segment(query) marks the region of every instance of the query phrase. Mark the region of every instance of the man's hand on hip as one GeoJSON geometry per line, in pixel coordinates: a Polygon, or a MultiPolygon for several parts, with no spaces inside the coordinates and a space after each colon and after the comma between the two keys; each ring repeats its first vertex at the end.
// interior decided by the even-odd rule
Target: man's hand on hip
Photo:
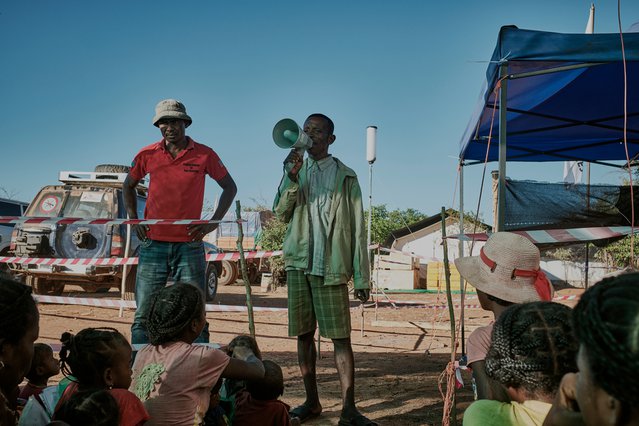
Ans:
{"type": "Polygon", "coordinates": [[[137,235],[139,240],[144,242],[147,238],[147,233],[149,229],[150,228],[146,225],[142,224],[134,224],[136,225],[132,225],[132,229],[136,234],[137,235]]]}
{"type": "Polygon", "coordinates": [[[191,237],[192,241],[202,241],[205,235],[213,231],[219,226],[216,222],[211,224],[199,224],[191,225],[187,226],[188,234],[191,237]]]}

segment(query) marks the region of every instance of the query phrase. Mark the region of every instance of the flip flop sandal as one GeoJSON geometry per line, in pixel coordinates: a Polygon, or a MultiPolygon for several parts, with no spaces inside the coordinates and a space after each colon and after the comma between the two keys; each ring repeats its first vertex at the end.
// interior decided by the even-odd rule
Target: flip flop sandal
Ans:
{"type": "Polygon", "coordinates": [[[318,417],[321,413],[321,411],[318,413],[312,412],[311,409],[304,405],[301,405],[289,411],[289,416],[292,418],[298,418],[301,424],[311,419],[318,417]]]}

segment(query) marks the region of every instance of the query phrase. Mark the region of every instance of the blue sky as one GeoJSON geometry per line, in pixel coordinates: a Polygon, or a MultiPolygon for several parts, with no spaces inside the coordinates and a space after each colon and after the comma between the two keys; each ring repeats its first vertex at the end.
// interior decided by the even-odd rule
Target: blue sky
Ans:
{"type": "MultiPolygon", "coordinates": [[[[217,151],[239,186],[238,197],[244,206],[272,202],[286,152],[274,146],[271,137],[272,126],[280,119],[288,116],[302,123],[309,113],[322,112],[334,119],[336,139],[331,151],[358,173],[363,192],[368,195],[368,165],[366,161],[366,126],[378,125],[377,161],[373,167],[373,203],[401,209],[415,208],[429,215],[451,205],[455,191],[459,142],[475,105],[500,26],[512,24],[521,28],[570,33],[584,33],[591,2],[586,0],[486,1],[330,0],[319,2],[285,1],[136,1],[4,0],[0,5],[0,44],[3,56],[0,71],[0,132],[2,140],[0,187],[21,200],[30,201],[42,185],[56,183],[59,170],[91,170],[99,163],[129,164],[140,148],[160,139],[159,131],[150,124],[156,102],[167,97],[183,101],[194,121],[187,134],[217,151]]],[[[507,170],[511,178],[561,181],[563,163],[516,164],[507,170]]],[[[617,32],[617,1],[596,2],[595,32],[617,32]]],[[[466,167],[465,209],[476,209],[482,166],[466,167]]],[[[622,28],[626,30],[639,19],[639,1],[622,0],[622,28]]],[[[592,183],[619,182],[622,176],[618,171],[593,166],[592,183]]],[[[216,184],[208,180],[206,196],[211,202],[219,192],[216,184]]],[[[489,201],[487,197],[481,202],[485,218],[490,222],[489,201]]]]}

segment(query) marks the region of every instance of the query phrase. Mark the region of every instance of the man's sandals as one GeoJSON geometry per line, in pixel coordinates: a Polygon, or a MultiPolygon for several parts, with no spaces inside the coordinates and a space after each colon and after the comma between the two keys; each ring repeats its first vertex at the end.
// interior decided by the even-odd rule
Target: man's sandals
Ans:
{"type": "MultiPolygon", "coordinates": [[[[322,412],[314,412],[308,407],[304,405],[300,405],[289,412],[289,417],[299,419],[300,423],[303,423],[311,419],[318,417],[322,412]]],[[[375,422],[360,414],[350,419],[340,417],[338,424],[338,426],[378,426],[378,423],[375,422]]]]}
{"type": "Polygon", "coordinates": [[[289,415],[291,418],[295,418],[299,419],[300,423],[303,423],[311,419],[318,417],[322,412],[313,412],[310,408],[305,405],[301,405],[289,411],[289,415]]]}

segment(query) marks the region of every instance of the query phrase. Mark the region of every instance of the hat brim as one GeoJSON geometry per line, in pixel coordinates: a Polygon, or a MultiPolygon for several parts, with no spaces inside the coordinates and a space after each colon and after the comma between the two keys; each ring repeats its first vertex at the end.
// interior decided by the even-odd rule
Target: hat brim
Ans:
{"type": "Polygon", "coordinates": [[[172,112],[170,111],[161,114],[155,115],[153,119],[153,125],[159,128],[159,121],[166,118],[180,119],[185,121],[185,127],[192,125],[192,120],[190,116],[184,113],[181,113],[177,111],[172,112]]]}
{"type": "Polygon", "coordinates": [[[461,276],[470,284],[478,290],[495,297],[513,303],[522,303],[542,300],[534,287],[534,278],[525,277],[507,278],[509,279],[500,278],[488,268],[478,256],[473,256],[455,259],[454,263],[461,276]]]}

